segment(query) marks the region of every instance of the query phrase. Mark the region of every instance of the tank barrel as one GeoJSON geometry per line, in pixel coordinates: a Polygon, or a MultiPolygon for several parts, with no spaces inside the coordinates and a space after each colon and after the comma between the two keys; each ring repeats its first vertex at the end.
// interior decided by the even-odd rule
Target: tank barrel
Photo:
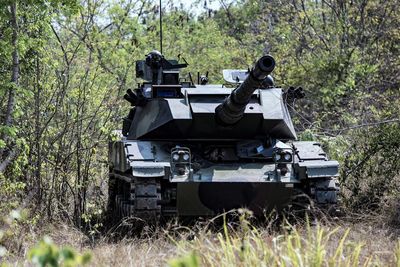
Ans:
{"type": "Polygon", "coordinates": [[[275,66],[275,61],[273,57],[269,55],[267,55],[260,58],[252,69],[247,77],[240,86],[233,90],[231,94],[224,100],[224,102],[217,106],[216,110],[215,110],[217,122],[222,125],[232,125],[239,121],[242,117],[244,113],[246,106],[249,102],[251,97],[255,90],[259,88],[265,78],[274,70],[275,66]]]}

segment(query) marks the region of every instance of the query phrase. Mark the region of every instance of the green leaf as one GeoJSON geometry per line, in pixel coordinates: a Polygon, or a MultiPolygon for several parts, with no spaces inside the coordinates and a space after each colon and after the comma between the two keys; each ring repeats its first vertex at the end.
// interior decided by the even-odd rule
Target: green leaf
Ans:
{"type": "Polygon", "coordinates": [[[0,149],[6,147],[6,144],[4,140],[0,139],[0,149]]]}
{"type": "Polygon", "coordinates": [[[195,252],[191,252],[191,253],[185,256],[179,258],[173,259],[168,262],[168,266],[173,267],[199,267],[199,259],[195,252]]]}

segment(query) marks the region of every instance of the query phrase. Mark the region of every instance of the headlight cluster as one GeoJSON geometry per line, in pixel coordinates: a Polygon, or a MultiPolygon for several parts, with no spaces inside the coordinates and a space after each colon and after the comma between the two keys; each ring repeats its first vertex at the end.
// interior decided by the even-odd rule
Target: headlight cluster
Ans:
{"type": "Polygon", "coordinates": [[[179,150],[181,149],[175,149],[172,153],[172,160],[175,162],[190,162],[190,151],[188,151],[185,149],[179,150]]]}
{"type": "Polygon", "coordinates": [[[292,158],[292,153],[291,153],[287,151],[276,151],[274,154],[274,161],[277,162],[292,162],[293,156],[292,158]]]}
{"type": "Polygon", "coordinates": [[[187,175],[185,176],[190,175],[191,169],[191,153],[189,148],[185,147],[176,147],[171,150],[171,172],[173,176],[176,175],[180,176],[187,175]]]}

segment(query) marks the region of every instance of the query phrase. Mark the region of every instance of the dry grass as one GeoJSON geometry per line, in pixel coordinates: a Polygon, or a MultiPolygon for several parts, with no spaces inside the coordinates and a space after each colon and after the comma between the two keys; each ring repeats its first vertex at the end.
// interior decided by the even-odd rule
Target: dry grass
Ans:
{"type": "Polygon", "coordinates": [[[184,238],[180,238],[176,243],[179,255],[196,254],[202,266],[400,266],[399,259],[400,255],[398,238],[389,229],[366,223],[352,224],[348,223],[334,224],[323,224],[317,223],[314,227],[307,223],[294,226],[286,223],[277,230],[273,230],[260,227],[253,227],[248,221],[241,219],[239,227],[226,224],[222,232],[217,233],[210,231],[204,231],[189,242],[184,238]]]}
{"type": "MultiPolygon", "coordinates": [[[[146,232],[142,237],[126,238],[116,241],[110,241],[109,237],[104,237],[92,243],[82,232],[65,225],[47,227],[45,232],[36,233],[23,244],[23,248],[17,257],[9,257],[8,262],[16,266],[27,266],[31,264],[26,259],[27,250],[38,240],[47,234],[55,243],[61,246],[70,246],[79,251],[90,251],[92,255],[91,266],[165,266],[173,259],[179,259],[190,254],[197,258],[201,266],[400,266],[400,258],[399,235],[392,228],[379,224],[380,220],[375,217],[371,219],[366,216],[356,223],[343,222],[329,223],[319,223],[313,226],[306,223],[293,226],[287,223],[279,227],[268,225],[253,226],[243,213],[240,219],[233,222],[221,224],[217,227],[208,225],[183,226],[172,224],[159,228],[154,232],[146,232]]],[[[190,267],[196,265],[181,265],[190,267]]]]}

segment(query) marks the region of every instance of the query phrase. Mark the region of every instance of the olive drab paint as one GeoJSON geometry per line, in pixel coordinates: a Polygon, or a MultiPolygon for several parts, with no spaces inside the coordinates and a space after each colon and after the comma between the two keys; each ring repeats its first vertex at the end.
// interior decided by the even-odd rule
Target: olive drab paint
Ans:
{"type": "Polygon", "coordinates": [[[124,121],[120,140],[109,143],[109,162],[110,172],[108,209],[119,218],[131,216],[154,222],[162,217],[175,216],[193,216],[214,215],[220,212],[243,207],[249,208],[259,215],[274,209],[280,210],[297,205],[296,201],[311,201],[322,206],[333,207],[337,204],[338,184],[338,161],[329,160],[319,143],[296,141],[296,133],[286,103],[287,99],[302,96],[301,88],[286,90],[275,87],[270,75],[275,67],[275,59],[269,55],[261,57],[251,70],[224,70],[224,77],[228,84],[220,85],[208,84],[208,75],[197,74],[198,83],[194,83],[192,74],[183,80],[179,70],[187,66],[186,61],[167,60],[159,51],[153,51],[136,64],[136,75],[144,81],[134,90],[128,90],[124,97],[133,107],[124,121]],[[301,194],[309,197],[295,198],[301,194]]]}

